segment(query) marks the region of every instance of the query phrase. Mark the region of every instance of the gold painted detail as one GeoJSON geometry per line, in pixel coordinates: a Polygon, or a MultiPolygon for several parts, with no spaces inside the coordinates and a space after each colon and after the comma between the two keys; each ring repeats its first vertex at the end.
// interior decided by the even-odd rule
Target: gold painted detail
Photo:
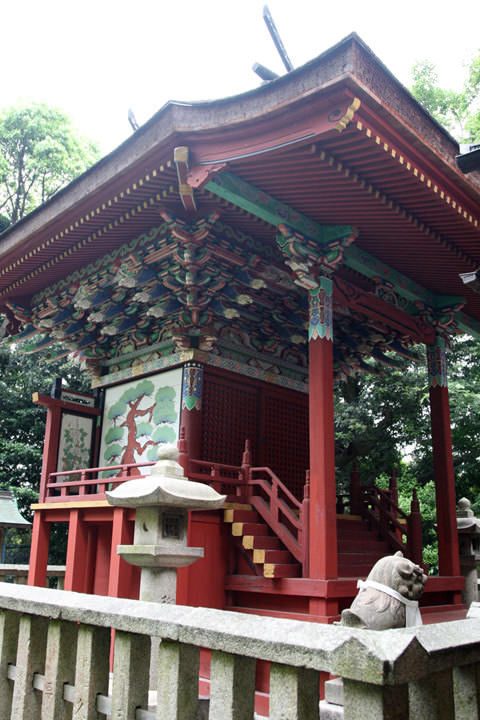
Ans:
{"type": "Polygon", "coordinates": [[[227,509],[225,510],[224,511],[224,521],[227,523],[233,523],[235,511],[232,509],[227,509]]]}
{"type": "MultiPolygon", "coordinates": [[[[374,134],[373,130],[364,126],[359,120],[356,124],[356,129],[360,132],[364,132],[366,137],[372,140],[394,159],[415,177],[420,183],[424,184],[436,194],[439,192],[439,188],[431,178],[429,178],[409,161],[400,153],[379,136],[374,134]]],[[[440,198],[453,208],[458,208],[458,213],[464,217],[464,219],[475,227],[479,225],[479,220],[473,217],[459,204],[449,196],[444,191],[440,191],[440,198]]]]}
{"type": "Polygon", "coordinates": [[[244,548],[250,550],[254,549],[254,536],[252,535],[245,535],[243,538],[242,543],[244,548]]]}
{"type": "Polygon", "coordinates": [[[356,96],[349,106],[346,112],[338,122],[335,126],[335,128],[338,132],[342,132],[352,120],[356,111],[360,108],[361,102],[356,96]]]}
{"type": "MultiPolygon", "coordinates": [[[[175,192],[174,186],[170,185],[168,188],[145,200],[116,219],[64,251],[56,257],[46,262],[27,275],[17,280],[2,291],[0,295],[6,294],[9,290],[14,289],[27,282],[40,273],[48,269],[61,260],[82,248],[118,225],[138,213],[175,192]]],[[[173,169],[173,163],[170,159],[163,165],[143,177],[132,183],[132,185],[102,204],[101,208],[91,209],[75,221],[75,228],[91,220],[103,210],[117,203],[125,196],[136,190],[138,186],[149,182],[153,178],[169,169],[173,169]]],[[[1,277],[18,267],[34,255],[48,247],[56,241],[60,240],[74,230],[74,226],[68,226],[54,236],[45,240],[35,248],[31,249],[22,257],[0,270],[1,277]]]]}
{"type": "Polygon", "coordinates": [[[233,523],[232,524],[232,535],[235,537],[241,537],[243,533],[243,527],[244,523],[239,522],[235,522],[233,523]]]}
{"type": "Polygon", "coordinates": [[[264,572],[264,577],[269,578],[274,578],[275,576],[275,564],[269,563],[265,564],[264,564],[263,568],[264,572]]]}
{"type": "Polygon", "coordinates": [[[254,549],[253,552],[253,562],[256,564],[264,564],[265,562],[265,550],[263,549],[254,549]]]}
{"type": "Polygon", "coordinates": [[[230,502],[226,502],[223,506],[224,511],[225,510],[229,509],[236,510],[243,510],[252,511],[253,509],[252,505],[243,503],[230,502]]]}
{"type": "Polygon", "coordinates": [[[84,508],[108,507],[115,508],[106,500],[100,500],[96,501],[83,501],[61,502],[39,503],[33,504],[30,506],[32,510],[50,510],[84,508]]]}
{"type": "MultiPolygon", "coordinates": [[[[321,160],[327,163],[338,172],[347,177],[356,184],[369,195],[373,197],[427,236],[452,252],[455,256],[472,265],[472,266],[477,264],[461,250],[424,223],[421,223],[417,217],[409,212],[398,203],[376,188],[357,173],[353,173],[341,163],[336,161],[336,159],[322,150],[318,155],[321,160]]],[[[368,128],[367,136],[371,132],[368,128]]],[[[414,170],[413,172],[418,174],[418,170],[414,170]]],[[[475,220],[475,227],[478,222],[475,220]]]]}

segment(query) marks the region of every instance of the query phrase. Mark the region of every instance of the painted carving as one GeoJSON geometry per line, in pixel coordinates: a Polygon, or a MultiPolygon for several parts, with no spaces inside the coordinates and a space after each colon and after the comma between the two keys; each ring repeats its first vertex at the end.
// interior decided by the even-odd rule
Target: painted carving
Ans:
{"type": "Polygon", "coordinates": [[[382,558],[376,563],[369,574],[365,583],[359,580],[360,591],[349,609],[343,610],[340,624],[346,626],[367,628],[377,630],[403,627],[407,625],[421,624],[417,603],[423,592],[427,578],[421,567],[409,560],[399,551],[395,555],[382,558]]]}
{"type": "MultiPolygon", "coordinates": [[[[85,468],[90,466],[90,457],[93,427],[93,422],[92,418],[67,413],[63,413],[62,417],[59,444],[57,467],[57,472],[67,471],[75,469],[85,468]]],[[[69,481],[80,479],[79,475],[65,476],[63,479],[69,481]]]]}
{"type": "Polygon", "coordinates": [[[321,277],[318,286],[309,292],[310,304],[309,329],[308,336],[309,340],[324,339],[333,341],[333,311],[332,288],[332,282],[329,278],[321,277]]]}
{"type": "Polygon", "coordinates": [[[194,409],[199,411],[201,410],[202,400],[203,378],[203,369],[201,365],[191,364],[184,365],[183,376],[182,401],[182,408],[185,408],[190,411],[194,409]]]}
{"type": "Polygon", "coordinates": [[[176,442],[178,435],[181,373],[181,369],[178,369],[107,389],[104,409],[100,458],[104,466],[145,462],[157,459],[158,445],[168,442],[176,442]]]}
{"type": "Polygon", "coordinates": [[[431,346],[427,346],[427,360],[429,384],[430,387],[447,387],[447,372],[445,348],[445,342],[444,338],[437,336],[435,340],[435,344],[431,346]]]}

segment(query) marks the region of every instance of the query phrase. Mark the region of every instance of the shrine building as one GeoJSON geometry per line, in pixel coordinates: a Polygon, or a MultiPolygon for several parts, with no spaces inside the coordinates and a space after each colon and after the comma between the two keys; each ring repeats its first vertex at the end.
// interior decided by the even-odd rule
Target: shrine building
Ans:
{"type": "Polygon", "coordinates": [[[460,276],[480,268],[480,174],[463,175],[454,164],[458,145],[354,34],[306,65],[240,96],[197,104],[170,102],[117,149],[35,211],[0,236],[0,310],[8,319],[8,334],[26,342],[29,353],[59,346],[78,357],[92,377],[92,394],[85,396],[57,385],[50,396],[36,394],[33,401],[48,408],[39,502],[35,506],[29,584],[44,586],[51,524],[68,523],[65,589],[122,597],[138,597],[139,573],[116,554],[117,545],[132,543],[135,510],[108,505],[104,492],[131,477],[148,474],[162,442],[178,442],[181,462],[188,478],[205,482],[229,497],[225,510],[190,513],[189,545],[205,547],[205,557],[179,574],[176,602],[331,623],[356,594],[356,583],[382,555],[400,550],[421,563],[421,520],[415,496],[410,515],[398,509],[394,482],[388,491],[366,486],[355,470],[348,497],[336,497],[333,399],[335,383],[357,373],[387,371],[402,357],[412,358],[423,344],[428,358],[440,574],[429,578],[422,601],[424,618],[461,617],[462,606],[445,348],[458,332],[480,337],[480,295],[460,276]]]}

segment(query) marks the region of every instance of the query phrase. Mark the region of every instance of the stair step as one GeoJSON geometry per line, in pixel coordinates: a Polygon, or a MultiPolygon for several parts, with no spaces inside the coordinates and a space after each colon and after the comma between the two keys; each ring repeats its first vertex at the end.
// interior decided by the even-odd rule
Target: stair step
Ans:
{"type": "Polygon", "coordinates": [[[254,510],[225,509],[224,512],[224,521],[228,523],[239,522],[245,523],[247,522],[254,523],[258,522],[259,518],[258,513],[254,510]]]}
{"type": "Polygon", "coordinates": [[[294,561],[294,559],[289,551],[285,550],[253,549],[253,562],[258,564],[285,563],[290,563],[294,561]]]}
{"type": "Polygon", "coordinates": [[[338,562],[344,566],[351,565],[355,565],[359,564],[364,565],[371,563],[372,565],[376,563],[382,556],[381,554],[374,552],[340,552],[338,555],[338,562]]]}
{"type": "Polygon", "coordinates": [[[369,539],[365,540],[352,539],[346,540],[340,538],[338,541],[338,549],[339,553],[360,552],[377,552],[383,554],[387,554],[389,551],[389,546],[387,542],[382,540],[369,539]]]}
{"type": "Polygon", "coordinates": [[[374,529],[370,529],[364,525],[352,527],[342,528],[337,528],[337,533],[338,537],[352,538],[353,537],[362,537],[377,536],[377,531],[374,529]]]}
{"type": "Polygon", "coordinates": [[[280,564],[270,563],[263,566],[264,572],[264,577],[269,578],[280,578],[299,577],[301,569],[299,563],[280,564]]]}
{"type": "Polygon", "coordinates": [[[234,522],[232,525],[232,536],[239,537],[243,535],[268,535],[270,531],[268,527],[265,523],[253,523],[234,522]]]}
{"type": "Polygon", "coordinates": [[[339,565],[338,571],[339,577],[366,577],[370,572],[372,565],[367,563],[363,565],[339,565]]]}
{"type": "Polygon", "coordinates": [[[337,527],[341,527],[360,526],[365,524],[364,520],[358,516],[354,518],[349,517],[337,518],[337,527]]]}
{"type": "Polygon", "coordinates": [[[466,618],[467,610],[466,605],[462,604],[458,604],[454,605],[444,605],[420,607],[423,623],[424,624],[429,624],[441,622],[446,622],[456,620],[462,620],[466,618]]]}
{"type": "Polygon", "coordinates": [[[259,549],[265,549],[280,550],[282,549],[282,545],[279,539],[275,536],[263,535],[251,535],[244,534],[242,543],[244,548],[252,550],[259,549]]]}

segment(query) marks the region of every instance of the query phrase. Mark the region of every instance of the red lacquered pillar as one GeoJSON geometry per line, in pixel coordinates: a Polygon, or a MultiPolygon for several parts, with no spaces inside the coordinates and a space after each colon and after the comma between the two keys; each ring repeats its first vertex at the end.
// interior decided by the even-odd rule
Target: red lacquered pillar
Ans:
{"type": "Polygon", "coordinates": [[[201,459],[202,435],[202,406],[203,384],[203,369],[202,365],[195,363],[188,363],[183,367],[182,401],[181,421],[180,425],[185,431],[185,437],[188,456],[189,459],[197,460],[201,459]]]}
{"type": "Polygon", "coordinates": [[[118,545],[130,545],[133,541],[133,536],[131,526],[127,519],[128,508],[115,507],[113,511],[112,534],[108,587],[108,595],[114,597],[122,597],[127,598],[131,597],[134,571],[134,567],[121,558],[117,552],[118,545]]]}
{"type": "Polygon", "coordinates": [[[437,526],[439,558],[439,575],[456,576],[460,574],[458,539],[456,523],[456,506],[455,483],[452,449],[448,390],[445,351],[445,340],[437,335],[434,346],[427,346],[427,353],[433,458],[436,498],[437,526]]]}
{"type": "Polygon", "coordinates": [[[82,517],[82,511],[79,509],[74,509],[70,511],[68,534],[65,578],[64,589],[79,592],[86,592],[88,580],[88,527],[82,517]]]}
{"type": "MultiPolygon", "coordinates": [[[[317,288],[310,290],[309,345],[309,406],[310,448],[310,503],[309,574],[311,578],[324,579],[336,578],[338,574],[337,547],[334,424],[333,381],[333,322],[332,281],[327,277],[321,277],[317,288]]],[[[335,612],[334,603],[323,600],[315,602],[317,612],[322,615],[329,615],[335,612]]]]}
{"type": "Polygon", "coordinates": [[[29,568],[28,579],[28,584],[42,587],[46,586],[50,530],[50,524],[44,520],[44,512],[40,510],[36,510],[34,514],[29,568]]]}

